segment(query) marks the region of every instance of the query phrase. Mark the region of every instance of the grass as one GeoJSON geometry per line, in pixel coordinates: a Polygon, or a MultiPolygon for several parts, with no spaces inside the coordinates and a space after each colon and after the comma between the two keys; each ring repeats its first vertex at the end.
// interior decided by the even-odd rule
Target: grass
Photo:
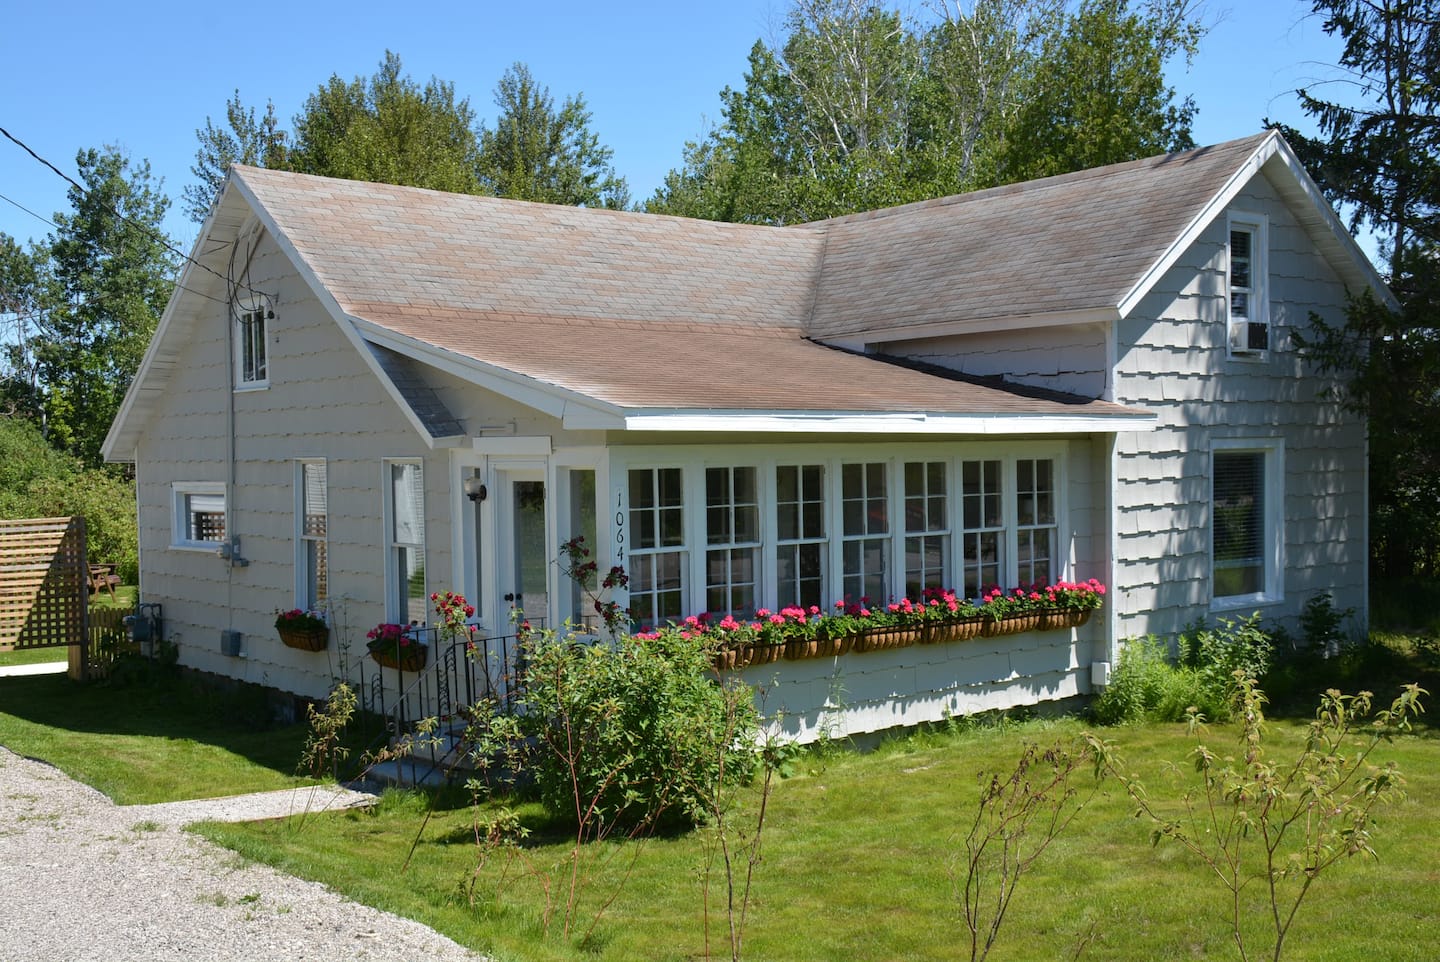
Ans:
{"type": "MultiPolygon", "coordinates": [[[[947,871],[978,795],[976,773],[1012,767],[1024,742],[1074,738],[1083,728],[1075,720],[910,737],[872,753],[811,757],[807,771],[779,783],[771,801],[745,956],[806,962],[847,958],[956,959],[967,940],[947,871]]],[[[521,864],[495,859],[479,873],[473,907],[461,889],[477,866],[470,809],[443,799],[426,826],[408,869],[401,870],[423,818],[423,796],[396,792],[374,812],[251,825],[205,826],[205,834],[245,855],[326,884],[360,901],[415,918],[498,960],[638,959],[685,960],[707,956],[700,882],[705,830],[645,843],[621,887],[626,851],[601,870],[584,893],[581,930],[616,887],[621,891],[583,948],[541,931],[542,886],[521,864]]],[[[1183,960],[1234,957],[1220,893],[1202,868],[1170,844],[1153,849],[1124,792],[1112,783],[1021,885],[992,960],[1037,960],[1082,957],[1088,960],[1183,960]]],[[[1375,861],[1351,860],[1317,885],[1288,946],[1290,959],[1428,961],[1440,931],[1432,903],[1440,864],[1440,739],[1427,732],[1387,745],[1381,756],[1398,762],[1410,780],[1408,800],[1380,814],[1375,861]]],[[[1108,730],[1122,756],[1153,790],[1174,775],[1169,763],[1184,763],[1193,742],[1177,724],[1108,730]]],[[[534,806],[520,809],[533,834],[525,850],[530,862],[548,872],[563,862],[568,846],[534,806]]],[[[709,953],[725,957],[723,906],[711,904],[709,953]]],[[[1277,743],[1299,745],[1300,722],[1277,721],[1272,730],[1277,743]]],[[[1207,743],[1232,752],[1234,729],[1215,727],[1207,743]]],[[[554,892],[563,906],[563,883],[554,892]]]]}
{"type": "Polygon", "coordinates": [[[62,675],[0,677],[0,744],[18,754],[43,759],[75,778],[98,789],[120,804],[140,804],[264,791],[306,784],[293,775],[308,730],[304,724],[272,725],[265,700],[252,689],[226,693],[209,690],[143,663],[142,669],[121,674],[133,684],[79,684],[62,675]]]}

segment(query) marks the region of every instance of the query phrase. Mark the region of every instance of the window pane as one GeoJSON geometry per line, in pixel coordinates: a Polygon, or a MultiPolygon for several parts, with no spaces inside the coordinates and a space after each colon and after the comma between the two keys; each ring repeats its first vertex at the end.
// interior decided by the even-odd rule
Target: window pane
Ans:
{"type": "Polygon", "coordinates": [[[1214,521],[1213,525],[1214,591],[1217,598],[1265,592],[1265,454],[1261,452],[1217,452],[1214,456],[1214,521]]]}

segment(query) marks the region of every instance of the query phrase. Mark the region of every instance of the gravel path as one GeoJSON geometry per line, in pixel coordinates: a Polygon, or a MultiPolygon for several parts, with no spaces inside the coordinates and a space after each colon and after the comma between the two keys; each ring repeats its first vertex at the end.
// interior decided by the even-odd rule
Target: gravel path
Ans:
{"type": "Polygon", "coordinates": [[[423,925],[346,900],[324,887],[254,864],[179,828],[201,819],[241,821],[369,802],[369,796],[340,790],[314,795],[308,789],[237,798],[123,807],[48,765],[0,749],[0,962],[262,962],[379,960],[476,961],[482,959],[423,925]]]}

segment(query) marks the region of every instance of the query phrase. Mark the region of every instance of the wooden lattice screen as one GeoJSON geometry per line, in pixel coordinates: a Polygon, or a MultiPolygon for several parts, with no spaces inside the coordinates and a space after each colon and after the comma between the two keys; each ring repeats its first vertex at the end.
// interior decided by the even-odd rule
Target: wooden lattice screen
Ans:
{"type": "Polygon", "coordinates": [[[88,575],[85,519],[78,517],[0,521],[0,651],[82,644],[86,636],[88,597],[88,575]]]}

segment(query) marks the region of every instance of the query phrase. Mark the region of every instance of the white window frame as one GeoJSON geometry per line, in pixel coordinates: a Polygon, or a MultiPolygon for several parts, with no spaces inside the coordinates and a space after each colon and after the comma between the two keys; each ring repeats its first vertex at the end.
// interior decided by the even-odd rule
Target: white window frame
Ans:
{"type": "Polygon", "coordinates": [[[694,532],[703,529],[686,516],[693,511],[700,510],[704,503],[703,474],[698,499],[690,487],[698,472],[673,463],[636,463],[627,466],[620,474],[625,491],[624,526],[629,532],[629,551],[623,564],[630,577],[629,607],[633,610],[636,595],[649,595],[653,600],[650,620],[632,614],[632,618],[641,628],[653,628],[664,624],[668,617],[657,614],[655,601],[670,591],[662,591],[655,573],[668,556],[673,556],[680,573],[680,606],[676,620],[693,612],[695,585],[704,583],[703,575],[697,582],[696,573],[690,570],[691,559],[703,555],[703,545],[698,544],[694,532]],[[678,506],[660,504],[659,472],[672,470],[679,473],[681,501],[678,506]],[[654,504],[637,508],[630,496],[631,473],[644,472],[650,475],[654,504]],[[681,514],[680,544],[665,544],[661,511],[678,509],[681,514]],[[637,521],[642,512],[653,512],[654,544],[641,546],[637,521]],[[648,565],[652,571],[651,589],[639,591],[638,567],[648,565]]]}
{"type": "MultiPolygon", "coordinates": [[[[796,572],[796,579],[791,586],[798,589],[801,554],[807,548],[818,551],[820,572],[820,596],[813,604],[823,608],[834,599],[826,597],[826,589],[829,585],[829,520],[827,516],[828,490],[828,476],[832,473],[824,459],[815,462],[775,464],[773,472],[765,472],[773,477],[774,497],[769,506],[774,517],[775,532],[768,555],[772,562],[775,575],[775,608],[804,603],[802,598],[784,591],[787,586],[780,584],[781,554],[788,554],[796,572]],[[780,485],[779,473],[783,470],[795,471],[796,501],[786,503],[794,505],[796,519],[796,537],[786,537],[779,529],[780,485]],[[805,499],[805,472],[812,469],[819,472],[820,497],[818,502],[805,499]],[[817,536],[806,537],[806,521],[818,513],[821,533],[817,536]]],[[[762,496],[762,518],[765,513],[762,496]]]]}
{"type": "MultiPolygon", "coordinates": [[[[397,458],[382,460],[383,520],[383,532],[385,556],[385,609],[387,621],[398,623],[408,623],[414,614],[408,607],[407,579],[400,573],[399,549],[416,549],[422,565],[427,582],[422,591],[422,598],[428,598],[428,579],[430,572],[427,555],[428,527],[426,513],[425,469],[422,459],[397,458]],[[394,539],[396,516],[393,467],[411,464],[419,469],[421,542],[402,542],[394,539]]],[[[428,609],[412,620],[426,622],[428,609]]]]}
{"type": "Polygon", "coordinates": [[[1284,442],[1279,438],[1242,439],[1216,439],[1212,441],[1210,462],[1211,488],[1208,506],[1211,532],[1208,569],[1212,611],[1227,611],[1283,602],[1284,538],[1284,442]],[[1263,560],[1264,566],[1262,590],[1255,592],[1230,596],[1216,596],[1215,591],[1215,569],[1214,542],[1216,521],[1214,483],[1216,453],[1255,453],[1263,455],[1264,485],[1263,527],[1264,541],[1263,560]]]}
{"type": "MultiPolygon", "coordinates": [[[[839,564],[835,569],[837,581],[831,592],[850,603],[865,602],[876,605],[884,604],[895,595],[896,543],[896,522],[897,500],[892,493],[895,489],[895,459],[876,455],[859,459],[850,458],[842,459],[835,470],[835,503],[838,511],[837,542],[840,552],[839,564]],[[851,533],[845,527],[845,509],[847,502],[859,502],[862,507],[862,530],[851,533]],[[860,490],[858,498],[845,498],[845,470],[852,467],[860,469],[860,490]],[[881,570],[877,572],[868,569],[865,564],[867,547],[872,542],[881,546],[881,570]],[[860,567],[852,572],[846,565],[845,548],[852,544],[858,545],[860,567]],[[884,490],[878,498],[871,489],[872,468],[881,468],[884,490]],[[879,594],[871,595],[865,586],[866,582],[877,577],[880,583],[879,594]],[[877,516],[870,512],[870,502],[883,499],[884,511],[877,516]],[[856,591],[847,590],[847,582],[858,579],[856,591]],[[884,518],[884,527],[876,528],[877,518],[884,518]]],[[[903,571],[903,552],[899,561],[903,571]]]]}
{"type": "Polygon", "coordinates": [[[762,544],[763,488],[760,468],[750,464],[705,466],[703,486],[705,494],[705,588],[706,610],[714,614],[750,615],[763,606],[761,599],[766,580],[761,560],[762,544]],[[737,501],[736,473],[750,471],[753,502],[737,501]],[[738,514],[747,509],[753,511],[753,538],[743,540],[738,537],[738,514]],[[723,473],[725,488],[722,502],[712,501],[710,486],[712,472],[723,473]],[[749,581],[736,581],[735,558],[748,554],[751,576],[749,581]],[[721,606],[710,606],[711,591],[722,593],[729,604],[721,606]],[[751,604],[737,604],[737,590],[749,589],[751,604]],[[719,532],[712,524],[717,514],[725,520],[719,532]],[[719,581],[712,578],[718,566],[725,576],[719,581]]]}
{"type": "Polygon", "coordinates": [[[295,461],[295,563],[296,581],[295,590],[296,608],[325,611],[328,604],[328,466],[325,459],[309,458],[295,461]],[[309,515],[309,492],[306,469],[318,466],[322,472],[321,483],[324,490],[323,515],[325,533],[317,536],[308,532],[306,522],[309,515]],[[317,563],[312,570],[310,544],[317,544],[316,555],[317,563]],[[319,589],[323,569],[326,595],[320,598],[319,589]],[[311,600],[313,586],[316,600],[311,600]]]}
{"type": "Polygon", "coordinates": [[[1232,358],[1263,361],[1274,347],[1274,332],[1271,323],[1268,280],[1269,264],[1268,217],[1262,214],[1231,212],[1227,218],[1227,232],[1225,238],[1225,304],[1227,353],[1232,358]],[[1237,231],[1250,234],[1249,287],[1237,287],[1233,273],[1235,259],[1232,250],[1232,237],[1237,231]],[[1266,332],[1266,346],[1261,349],[1248,347],[1251,325],[1263,326],[1266,332]],[[1232,313],[1236,293],[1246,295],[1249,313],[1247,317],[1238,317],[1232,313]]]}
{"type": "Polygon", "coordinates": [[[253,306],[238,308],[234,314],[234,344],[235,382],[237,390],[250,390],[268,387],[268,343],[270,312],[267,305],[261,303],[253,306]]]}
{"type": "Polygon", "coordinates": [[[1057,562],[1056,557],[1059,538],[1058,519],[1058,466],[1054,458],[1044,457],[1017,457],[1013,459],[1014,474],[1013,493],[1016,503],[1013,526],[1016,540],[1015,562],[1016,566],[1016,585],[1027,585],[1038,582],[1053,582],[1057,580],[1056,573],[1057,562]],[[1019,570],[1022,563],[1019,542],[1024,534],[1028,534],[1033,538],[1048,532],[1048,546],[1045,553],[1045,565],[1049,572],[1042,578],[1035,578],[1035,562],[1033,553],[1030,562],[1030,569],[1027,573],[1019,570]],[[1035,496],[1037,515],[1029,524],[1021,518],[1019,507],[1021,494],[1019,465],[1023,462],[1029,462],[1036,466],[1031,480],[1037,483],[1028,493],[1035,496]],[[1038,514],[1039,496],[1043,491],[1038,485],[1038,466],[1045,462],[1050,463],[1050,512],[1048,521],[1042,520],[1038,514]]]}
{"type": "Polygon", "coordinates": [[[903,573],[898,585],[908,589],[913,571],[923,583],[915,595],[916,600],[922,597],[926,581],[933,572],[925,563],[927,543],[938,540],[943,544],[939,569],[941,588],[953,588],[954,558],[955,553],[953,542],[954,506],[952,502],[952,458],[934,459],[904,459],[899,466],[903,519],[903,573]],[[944,523],[936,526],[930,506],[937,496],[930,486],[930,468],[937,464],[941,470],[939,497],[943,505],[944,523]],[[912,494],[908,482],[908,471],[912,465],[918,465],[920,472],[920,492],[912,494]],[[918,502],[920,527],[911,527],[911,501],[918,502]],[[911,567],[911,543],[916,542],[917,567],[911,567]]]}
{"type": "Polygon", "coordinates": [[[216,553],[222,544],[226,544],[230,535],[229,505],[225,482],[173,482],[172,487],[172,535],[170,547],[181,550],[195,550],[216,553]],[[209,498],[217,496],[221,499],[220,512],[225,517],[225,532],[220,539],[202,540],[190,537],[191,521],[190,499],[195,496],[209,498]]]}
{"type": "Polygon", "coordinates": [[[971,572],[977,575],[975,598],[992,586],[983,578],[984,565],[977,560],[974,564],[967,561],[966,552],[967,544],[972,538],[981,539],[987,535],[997,535],[998,556],[995,562],[998,583],[1004,584],[1009,568],[1008,560],[1015,555],[1009,549],[1012,512],[1007,492],[1012,487],[1006,482],[1009,475],[1008,460],[1004,456],[986,453],[973,457],[959,457],[954,489],[956,525],[961,537],[957,538],[958,580],[954,586],[958,593],[965,593],[965,586],[971,572]],[[981,488],[977,495],[981,500],[981,523],[974,527],[967,526],[965,502],[966,497],[964,471],[966,464],[979,464],[981,488]],[[984,500],[997,494],[1000,501],[1000,519],[998,525],[984,524],[984,500]],[[997,482],[999,490],[992,492],[985,484],[985,464],[998,461],[997,482]]]}

